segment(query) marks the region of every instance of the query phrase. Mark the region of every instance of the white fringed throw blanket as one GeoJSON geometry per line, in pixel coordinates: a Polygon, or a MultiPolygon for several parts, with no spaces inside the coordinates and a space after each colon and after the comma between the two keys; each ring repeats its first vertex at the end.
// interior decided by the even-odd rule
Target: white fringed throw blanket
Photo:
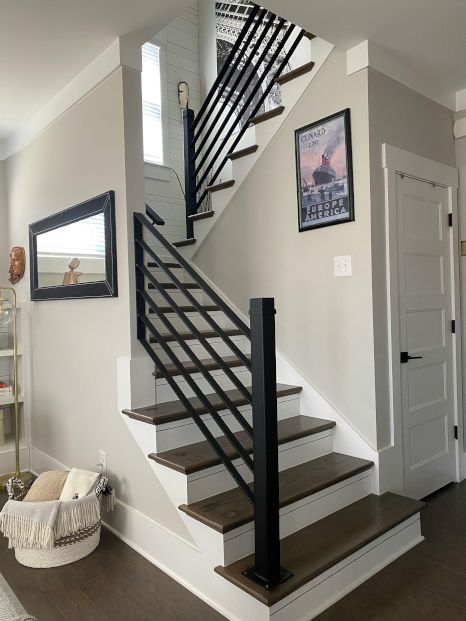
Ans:
{"type": "Polygon", "coordinates": [[[87,496],[78,500],[62,501],[51,501],[28,503],[12,500],[7,501],[0,515],[0,530],[9,540],[9,548],[25,548],[43,550],[53,549],[55,540],[95,524],[100,520],[100,502],[95,494],[91,493],[87,496]]]}

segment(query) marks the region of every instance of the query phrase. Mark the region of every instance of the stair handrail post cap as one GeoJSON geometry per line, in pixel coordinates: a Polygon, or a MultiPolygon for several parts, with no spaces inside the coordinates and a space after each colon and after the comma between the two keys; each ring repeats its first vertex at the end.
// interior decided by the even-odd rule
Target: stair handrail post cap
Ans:
{"type": "Polygon", "coordinates": [[[250,308],[249,315],[276,315],[275,303],[274,298],[251,298],[250,301],[250,308]]]}

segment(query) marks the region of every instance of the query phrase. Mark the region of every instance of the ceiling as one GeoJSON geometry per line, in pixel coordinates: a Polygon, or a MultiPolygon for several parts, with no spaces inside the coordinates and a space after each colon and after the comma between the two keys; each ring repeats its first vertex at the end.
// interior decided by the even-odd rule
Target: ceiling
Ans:
{"type": "MultiPolygon", "coordinates": [[[[130,35],[140,39],[141,43],[153,36],[189,4],[187,0],[0,0],[0,143],[43,106],[119,36],[130,35]]],[[[347,49],[367,39],[392,56],[395,61],[431,83],[441,96],[466,88],[466,0],[324,0],[288,0],[265,0],[264,5],[339,47],[347,49]]]]}
{"type": "Polygon", "coordinates": [[[186,0],[0,0],[0,142],[34,114],[119,36],[132,35],[139,37],[142,43],[153,36],[190,3],[186,0]]]}
{"type": "Polygon", "coordinates": [[[348,49],[367,39],[378,46],[400,64],[425,80],[431,80],[440,91],[438,99],[466,88],[466,0],[290,0],[285,3],[281,0],[265,0],[265,5],[273,11],[316,34],[339,47],[348,49]]]}

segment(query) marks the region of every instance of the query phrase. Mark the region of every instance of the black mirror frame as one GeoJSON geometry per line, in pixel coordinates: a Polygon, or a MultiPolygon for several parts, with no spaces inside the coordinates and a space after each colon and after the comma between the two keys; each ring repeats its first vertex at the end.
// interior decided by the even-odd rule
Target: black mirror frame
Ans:
{"type": "Polygon", "coordinates": [[[118,297],[117,272],[116,231],[115,222],[115,196],[114,191],[109,191],[91,199],[34,223],[29,226],[30,276],[31,301],[70,299],[95,298],[118,297]],[[105,255],[106,277],[105,281],[46,287],[38,287],[37,235],[38,235],[95,215],[104,213],[106,257],[105,255]]]}

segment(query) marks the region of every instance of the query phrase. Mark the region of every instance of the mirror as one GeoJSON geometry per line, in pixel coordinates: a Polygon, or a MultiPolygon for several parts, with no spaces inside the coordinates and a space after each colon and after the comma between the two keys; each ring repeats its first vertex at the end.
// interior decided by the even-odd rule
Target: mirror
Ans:
{"type": "Polygon", "coordinates": [[[93,297],[113,297],[117,295],[114,196],[114,192],[109,192],[30,225],[31,279],[31,300],[88,298],[93,297]]]}

